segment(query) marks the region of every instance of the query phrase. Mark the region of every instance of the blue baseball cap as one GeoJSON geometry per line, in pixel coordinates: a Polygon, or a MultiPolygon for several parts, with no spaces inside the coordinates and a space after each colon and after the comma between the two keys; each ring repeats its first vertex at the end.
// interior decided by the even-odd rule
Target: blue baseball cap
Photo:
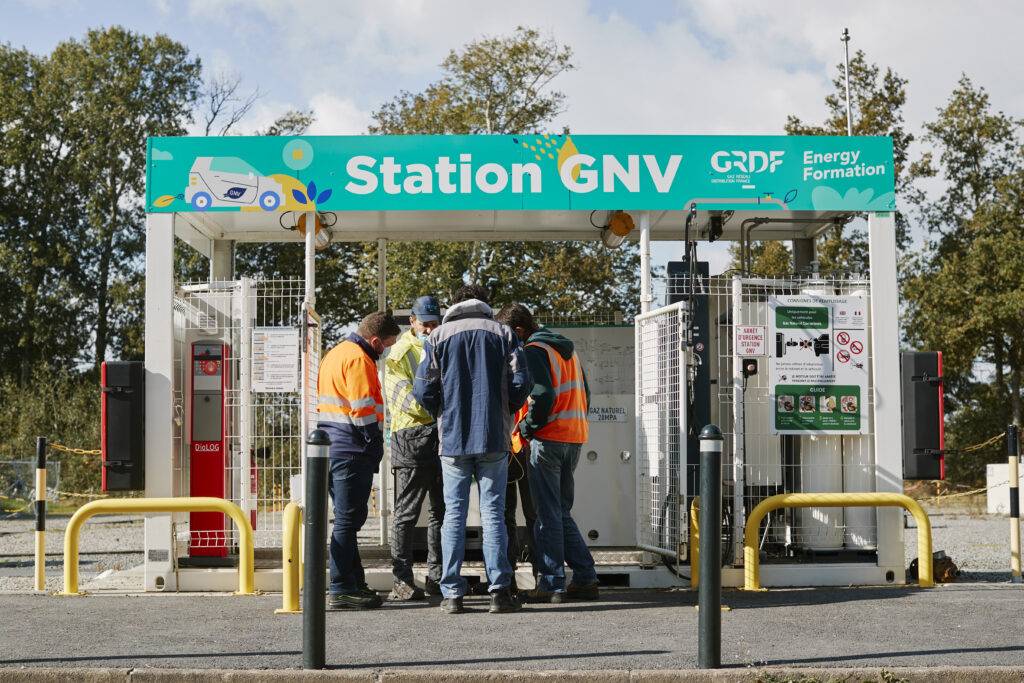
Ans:
{"type": "Polygon", "coordinates": [[[436,297],[427,295],[417,298],[412,308],[412,312],[419,321],[424,322],[440,322],[440,306],[436,297]]]}

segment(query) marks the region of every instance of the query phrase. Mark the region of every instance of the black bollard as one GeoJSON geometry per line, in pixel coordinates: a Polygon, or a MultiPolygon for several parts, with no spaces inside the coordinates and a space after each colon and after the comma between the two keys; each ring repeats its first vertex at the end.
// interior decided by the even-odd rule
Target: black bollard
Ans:
{"type": "Polygon", "coordinates": [[[311,432],[307,440],[304,525],[304,556],[305,568],[303,592],[303,668],[308,669],[325,669],[326,553],[327,543],[326,539],[329,457],[330,440],[325,431],[317,429],[311,432]]]}
{"type": "Polygon", "coordinates": [[[721,539],[722,509],[721,458],[723,438],[718,426],[711,424],[705,426],[700,434],[700,508],[699,525],[698,668],[715,669],[721,667],[721,539]]]}

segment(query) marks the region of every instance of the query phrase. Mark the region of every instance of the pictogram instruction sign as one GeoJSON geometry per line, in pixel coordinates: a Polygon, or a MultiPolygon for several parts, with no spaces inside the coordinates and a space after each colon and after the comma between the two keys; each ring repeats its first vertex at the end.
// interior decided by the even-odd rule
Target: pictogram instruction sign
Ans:
{"type": "Polygon", "coordinates": [[[861,296],[804,294],[770,297],[768,335],[772,415],[771,430],[773,434],[867,433],[866,404],[868,396],[868,358],[867,299],[861,296]]]}

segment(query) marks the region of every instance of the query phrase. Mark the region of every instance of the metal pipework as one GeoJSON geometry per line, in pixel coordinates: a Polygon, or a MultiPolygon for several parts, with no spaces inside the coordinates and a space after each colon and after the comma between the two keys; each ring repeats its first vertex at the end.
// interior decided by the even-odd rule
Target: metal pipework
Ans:
{"type": "Polygon", "coordinates": [[[305,577],[303,591],[303,669],[325,669],[326,546],[329,450],[330,441],[326,431],[317,429],[311,432],[307,440],[305,493],[306,509],[304,528],[305,577]]]}
{"type": "Polygon", "coordinates": [[[813,493],[779,494],[766,498],[752,510],[747,520],[744,533],[744,590],[760,591],[758,531],[761,522],[768,513],[781,508],[837,507],[902,507],[913,515],[918,524],[918,567],[919,587],[924,588],[934,587],[931,525],[927,514],[918,503],[906,495],[897,493],[813,493]]]}
{"type": "Polygon", "coordinates": [[[745,219],[740,226],[741,265],[745,275],[751,275],[751,252],[750,235],[754,229],[769,224],[822,224],[827,223],[844,226],[853,220],[856,214],[848,214],[830,219],[810,218],[788,218],[754,217],[745,219]]]}
{"type": "Polygon", "coordinates": [[[722,434],[716,425],[706,425],[700,433],[700,487],[701,511],[699,523],[699,543],[704,546],[699,550],[698,610],[698,668],[721,668],[721,548],[722,486],[721,460],[723,441],[722,434]]]}
{"type": "Polygon", "coordinates": [[[282,607],[274,612],[278,614],[293,614],[302,612],[300,604],[300,576],[301,572],[300,533],[300,528],[302,521],[302,508],[298,503],[293,501],[286,506],[283,515],[282,574],[282,607]]]}
{"type": "Polygon", "coordinates": [[[236,595],[254,595],[254,544],[252,527],[242,510],[236,505],[224,499],[212,497],[182,497],[178,498],[117,498],[91,501],[77,510],[69,521],[64,538],[64,590],[62,595],[79,595],[78,576],[79,536],[81,528],[88,519],[98,514],[131,513],[214,512],[224,513],[234,521],[239,533],[239,587],[236,595]]]}

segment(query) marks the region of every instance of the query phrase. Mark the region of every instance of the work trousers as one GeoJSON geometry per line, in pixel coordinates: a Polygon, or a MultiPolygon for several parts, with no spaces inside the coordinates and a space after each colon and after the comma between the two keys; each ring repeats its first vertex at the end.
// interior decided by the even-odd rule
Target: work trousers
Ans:
{"type": "Polygon", "coordinates": [[[529,465],[529,448],[525,446],[523,450],[510,456],[508,480],[505,499],[505,519],[508,536],[508,559],[514,573],[519,560],[526,560],[530,562],[534,575],[538,575],[539,567],[535,550],[534,531],[537,516],[531,491],[528,471],[529,465]],[[517,499],[521,499],[523,514],[525,521],[525,555],[521,545],[516,521],[517,499]]]}
{"type": "Polygon", "coordinates": [[[435,463],[418,464],[411,467],[397,467],[393,469],[395,498],[391,547],[394,581],[414,585],[413,564],[413,539],[417,521],[424,501],[428,500],[427,553],[428,578],[438,582],[441,578],[441,529],[445,512],[440,463],[437,459],[435,463]]]}
{"type": "Polygon", "coordinates": [[[349,455],[330,458],[330,492],[334,509],[334,521],[329,553],[330,577],[330,593],[334,595],[355,593],[366,585],[364,572],[359,552],[357,534],[367,519],[368,511],[368,502],[374,475],[378,470],[380,459],[364,455],[349,455]]]}

